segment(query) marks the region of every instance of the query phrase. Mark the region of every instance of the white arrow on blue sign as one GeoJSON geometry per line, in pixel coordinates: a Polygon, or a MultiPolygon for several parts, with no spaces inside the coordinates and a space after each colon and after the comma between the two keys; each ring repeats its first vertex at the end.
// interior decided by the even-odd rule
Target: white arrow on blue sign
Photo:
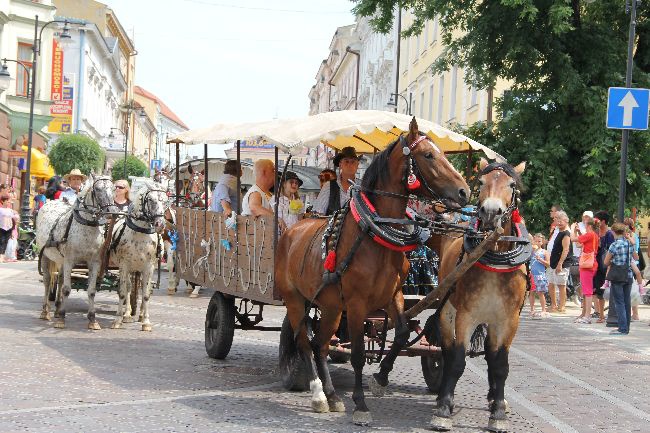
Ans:
{"type": "Polygon", "coordinates": [[[607,118],[606,122],[607,128],[614,129],[623,129],[646,130],[648,129],[650,99],[650,89],[628,88],[610,87],[608,94],[607,118]]]}

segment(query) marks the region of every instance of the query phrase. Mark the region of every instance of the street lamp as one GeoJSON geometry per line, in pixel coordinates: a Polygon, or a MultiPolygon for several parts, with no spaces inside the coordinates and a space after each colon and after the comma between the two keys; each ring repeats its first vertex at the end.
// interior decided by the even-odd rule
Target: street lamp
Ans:
{"type": "Polygon", "coordinates": [[[386,105],[391,106],[393,106],[397,108],[397,98],[398,96],[402,98],[405,102],[407,106],[407,113],[410,117],[412,115],[411,110],[412,94],[413,93],[409,92],[409,97],[408,99],[403,95],[399,93],[390,93],[391,97],[389,101],[388,101],[386,105]]]}
{"type": "Polygon", "coordinates": [[[31,187],[31,161],[33,138],[34,107],[35,101],[37,72],[38,70],[37,65],[38,57],[40,53],[41,43],[43,30],[47,27],[55,23],[62,23],[63,27],[58,36],[58,41],[61,46],[66,46],[72,41],[72,37],[69,32],[68,20],[54,20],[43,24],[39,31],[39,24],[38,15],[36,15],[34,25],[34,42],[32,46],[33,57],[32,64],[30,102],[27,157],[25,175],[25,186],[22,199],[21,216],[21,224],[27,227],[30,223],[30,206],[29,202],[31,187]]]}
{"type": "MultiPolygon", "coordinates": [[[[10,85],[11,75],[8,70],[7,62],[11,62],[15,63],[19,65],[24,69],[27,74],[29,83],[29,78],[31,74],[29,68],[21,61],[3,58],[2,61],[3,62],[0,68],[0,93],[8,89],[10,85]]],[[[26,97],[30,97],[29,87],[27,91],[26,97]]]]}
{"type": "Polygon", "coordinates": [[[146,116],[146,113],[144,113],[144,108],[136,103],[133,99],[126,104],[119,107],[121,111],[126,114],[126,127],[124,132],[117,128],[112,128],[108,138],[111,138],[112,132],[114,130],[118,130],[124,134],[124,179],[128,181],[127,164],[128,138],[130,123],[130,119],[132,111],[138,111],[140,116],[146,116]]]}

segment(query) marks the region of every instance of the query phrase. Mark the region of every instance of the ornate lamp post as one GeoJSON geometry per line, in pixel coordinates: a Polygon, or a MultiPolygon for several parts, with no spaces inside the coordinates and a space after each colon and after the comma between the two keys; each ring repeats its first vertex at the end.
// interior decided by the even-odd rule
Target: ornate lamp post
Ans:
{"type": "MultiPolygon", "coordinates": [[[[31,188],[31,160],[33,137],[34,105],[35,104],[36,84],[38,68],[38,57],[40,52],[43,30],[50,25],[57,23],[63,24],[62,30],[58,37],[58,41],[61,46],[65,46],[72,41],[72,37],[69,32],[68,20],[55,20],[42,24],[39,31],[39,24],[38,15],[36,15],[34,25],[34,42],[32,46],[33,56],[31,78],[31,89],[29,90],[30,102],[27,157],[25,175],[25,185],[22,199],[21,214],[21,224],[25,226],[29,226],[31,214],[29,201],[31,188]]],[[[6,67],[3,67],[1,71],[6,72],[6,67]]]]}
{"type": "Polygon", "coordinates": [[[391,93],[391,97],[389,101],[388,101],[386,105],[390,106],[394,106],[397,110],[397,103],[398,105],[397,97],[401,97],[405,102],[407,107],[407,113],[410,117],[412,115],[411,111],[412,103],[412,93],[409,92],[409,97],[408,99],[403,95],[399,93],[391,93]]]}

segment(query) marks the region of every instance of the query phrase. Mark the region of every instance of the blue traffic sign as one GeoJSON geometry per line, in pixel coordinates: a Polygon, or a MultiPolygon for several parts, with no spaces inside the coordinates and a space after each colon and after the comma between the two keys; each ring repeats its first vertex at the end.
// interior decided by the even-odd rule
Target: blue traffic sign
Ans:
{"type": "Polygon", "coordinates": [[[162,161],[158,159],[152,159],[150,162],[150,168],[153,170],[159,170],[161,169],[162,161]]]}
{"type": "Polygon", "coordinates": [[[608,94],[607,119],[606,124],[607,128],[616,129],[648,130],[650,94],[650,89],[626,88],[610,87],[608,94]]]}

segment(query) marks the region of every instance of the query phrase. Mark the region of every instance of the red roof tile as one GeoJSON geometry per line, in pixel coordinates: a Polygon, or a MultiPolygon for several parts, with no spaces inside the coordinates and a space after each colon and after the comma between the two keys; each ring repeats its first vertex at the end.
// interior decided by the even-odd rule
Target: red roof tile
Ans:
{"type": "Polygon", "coordinates": [[[182,127],[189,130],[189,127],[168,107],[162,100],[152,93],[146,90],[139,86],[134,86],[134,92],[144,97],[153,101],[159,105],[160,109],[162,115],[168,118],[182,127]]]}

